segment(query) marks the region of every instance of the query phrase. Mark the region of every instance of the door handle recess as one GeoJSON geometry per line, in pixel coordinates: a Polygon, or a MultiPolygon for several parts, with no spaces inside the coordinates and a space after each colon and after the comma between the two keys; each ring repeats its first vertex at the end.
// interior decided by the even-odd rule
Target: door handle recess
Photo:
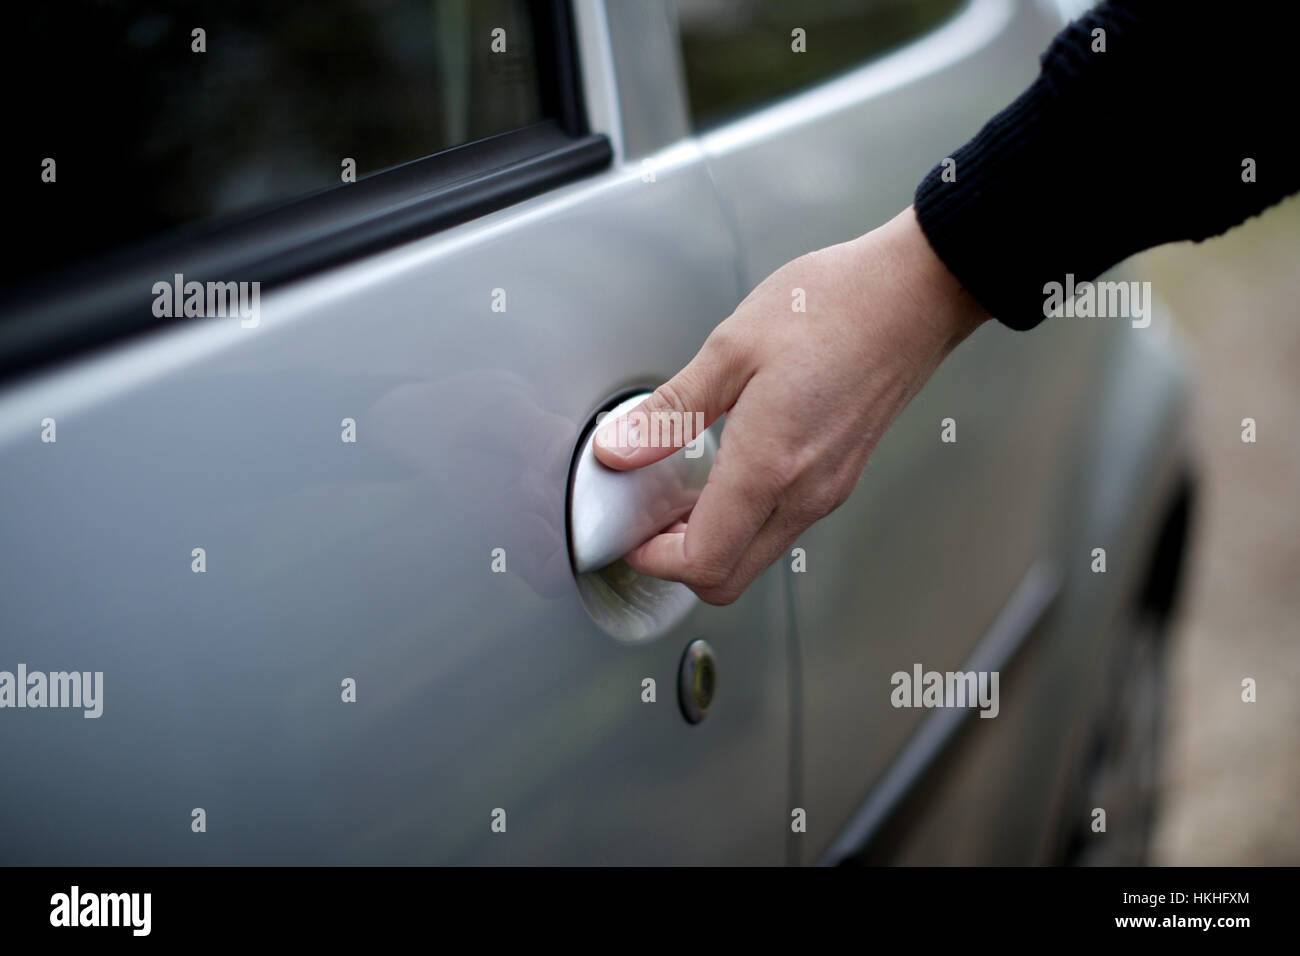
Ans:
{"type": "MultiPolygon", "coordinates": [[[[570,501],[570,536],[574,568],[580,575],[605,567],[688,513],[700,495],[717,454],[717,442],[711,431],[694,431],[695,420],[681,423],[665,417],[654,421],[637,421],[638,428],[651,440],[677,443],[689,435],[693,440],[657,463],[632,471],[618,471],[602,464],[595,458],[595,437],[599,427],[593,424],[584,439],[574,470],[570,501]]],[[[624,401],[611,410],[603,421],[611,422],[640,405],[651,393],[643,392],[624,401]]]]}

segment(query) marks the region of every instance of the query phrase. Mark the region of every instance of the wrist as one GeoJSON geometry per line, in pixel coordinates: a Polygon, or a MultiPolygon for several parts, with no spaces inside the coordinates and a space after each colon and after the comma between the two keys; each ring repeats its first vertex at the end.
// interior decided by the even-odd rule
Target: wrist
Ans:
{"type": "Polygon", "coordinates": [[[944,356],[991,317],[948,268],[932,247],[921,228],[913,206],[909,206],[877,230],[884,233],[896,268],[919,314],[916,318],[932,326],[944,356]]]}

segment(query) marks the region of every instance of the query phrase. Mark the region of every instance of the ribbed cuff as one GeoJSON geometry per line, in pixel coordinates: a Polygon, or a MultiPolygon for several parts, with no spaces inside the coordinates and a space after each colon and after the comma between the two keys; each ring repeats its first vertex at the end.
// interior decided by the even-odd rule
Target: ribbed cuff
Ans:
{"type": "Polygon", "coordinates": [[[1034,166],[1044,161],[1044,125],[1053,97],[1040,80],[992,120],[973,139],[930,171],[915,190],[914,206],[920,227],[941,260],[979,303],[1001,323],[1020,330],[1032,328],[1043,320],[1043,293],[1033,277],[1036,271],[1021,240],[1026,232],[1037,233],[1037,225],[1025,221],[1029,213],[1026,192],[1034,187],[1034,166]]]}
{"type": "Polygon", "coordinates": [[[1010,329],[1031,329],[1043,320],[1047,284],[1089,281],[1134,253],[1174,239],[1200,240],[1222,232],[1300,188],[1300,168],[1285,141],[1297,16],[1294,3],[1267,7],[1267,17],[1230,14],[1215,25],[1213,45],[1205,46],[1204,21],[1194,13],[1210,6],[1167,0],[1109,0],[1065,28],[1043,55],[1040,77],[966,144],[930,171],[915,191],[914,207],[922,230],[941,260],[985,309],[1010,329]],[[1241,173],[1246,157],[1262,171],[1257,182],[1241,173]],[[1095,42],[1094,33],[1105,36],[1105,49],[1095,42]]]}

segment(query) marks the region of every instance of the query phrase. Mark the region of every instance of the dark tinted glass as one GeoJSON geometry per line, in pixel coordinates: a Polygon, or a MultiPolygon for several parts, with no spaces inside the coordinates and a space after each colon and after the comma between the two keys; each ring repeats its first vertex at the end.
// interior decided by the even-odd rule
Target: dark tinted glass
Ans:
{"type": "Polygon", "coordinates": [[[319,190],[343,187],[344,160],[354,159],[357,177],[544,119],[554,98],[538,64],[547,59],[537,38],[544,5],[523,0],[208,0],[173,2],[27,2],[12,12],[7,38],[10,153],[19,168],[9,177],[11,216],[7,225],[16,247],[2,258],[7,280],[178,227],[230,216],[319,190]],[[41,180],[45,158],[56,161],[54,183],[41,180]],[[196,52],[195,29],[202,29],[204,52],[196,52]]]}
{"type": "Polygon", "coordinates": [[[928,31],[960,8],[966,0],[800,0],[677,0],[692,111],[697,126],[706,126],[764,104],[857,66],[928,31]],[[794,52],[796,28],[803,31],[804,52],[794,52]]]}

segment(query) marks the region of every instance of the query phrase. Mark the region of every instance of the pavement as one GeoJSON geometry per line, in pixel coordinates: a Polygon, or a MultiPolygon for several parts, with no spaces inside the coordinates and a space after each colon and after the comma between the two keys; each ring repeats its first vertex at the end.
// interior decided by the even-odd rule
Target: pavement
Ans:
{"type": "Polygon", "coordinates": [[[1183,603],[1174,625],[1161,806],[1152,848],[1152,862],[1163,865],[1300,864],[1300,545],[1300,197],[1295,197],[1228,233],[1202,244],[1180,243],[1144,253],[1135,260],[1135,277],[1152,281],[1153,291],[1172,308],[1197,371],[1194,426],[1200,459],[1200,499],[1183,603]],[[1257,443],[1242,442],[1242,418],[1257,420],[1257,443]],[[1257,701],[1242,701],[1242,680],[1256,681],[1257,701]]]}

